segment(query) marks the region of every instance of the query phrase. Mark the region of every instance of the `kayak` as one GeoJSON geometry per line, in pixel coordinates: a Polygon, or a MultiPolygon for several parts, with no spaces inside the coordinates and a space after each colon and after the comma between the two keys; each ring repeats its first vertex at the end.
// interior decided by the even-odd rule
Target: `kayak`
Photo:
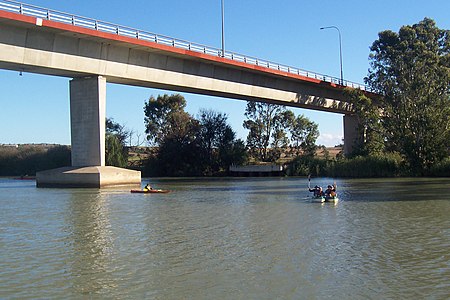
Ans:
{"type": "Polygon", "coordinates": [[[311,201],[316,203],[333,202],[335,203],[339,201],[338,197],[336,196],[313,196],[311,201]]]}
{"type": "Polygon", "coordinates": [[[338,197],[336,196],[325,196],[324,198],[326,203],[327,202],[335,202],[335,203],[339,201],[338,197]]]}
{"type": "Polygon", "coordinates": [[[158,193],[169,193],[170,191],[171,190],[156,189],[152,189],[150,190],[132,190],[129,192],[134,193],[141,193],[145,194],[158,193]]]}
{"type": "Polygon", "coordinates": [[[325,197],[321,196],[313,196],[311,201],[314,202],[318,203],[322,203],[325,202],[325,197]]]}

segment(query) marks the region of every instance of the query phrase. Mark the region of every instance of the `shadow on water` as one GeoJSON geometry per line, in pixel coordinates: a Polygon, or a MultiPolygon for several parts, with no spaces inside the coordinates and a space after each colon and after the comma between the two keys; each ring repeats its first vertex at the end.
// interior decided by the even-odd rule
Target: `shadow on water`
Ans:
{"type": "MultiPolygon", "coordinates": [[[[318,185],[325,187],[331,183],[336,182],[340,201],[368,202],[403,201],[450,200],[450,195],[447,190],[450,190],[450,179],[446,178],[387,178],[365,179],[344,179],[322,178],[315,178],[309,182],[310,186],[318,185]]],[[[201,193],[243,193],[251,195],[280,196],[298,197],[298,199],[308,199],[311,195],[308,190],[308,180],[305,178],[224,178],[212,180],[198,180],[185,178],[183,182],[191,182],[192,188],[201,193]]],[[[170,184],[170,180],[164,180],[160,181],[170,184]]]]}
{"type": "Polygon", "coordinates": [[[302,200],[309,199],[311,194],[308,190],[308,185],[312,186],[317,185],[324,187],[336,181],[338,194],[341,201],[368,202],[405,201],[450,200],[450,194],[446,191],[450,190],[450,178],[376,178],[372,179],[312,178],[309,183],[307,178],[301,177],[269,177],[247,178],[237,178],[223,177],[221,178],[161,178],[143,179],[143,182],[149,181],[158,185],[171,187],[172,191],[176,194],[179,183],[181,189],[186,190],[188,185],[188,188],[199,193],[212,193],[216,194],[225,193],[231,194],[238,193],[258,196],[260,195],[272,197],[286,196],[302,200]]]}
{"type": "Polygon", "coordinates": [[[345,180],[340,188],[340,196],[347,201],[379,202],[390,201],[416,201],[439,200],[450,200],[450,195],[448,191],[450,187],[450,180],[445,178],[394,178],[390,179],[361,179],[345,180]]]}

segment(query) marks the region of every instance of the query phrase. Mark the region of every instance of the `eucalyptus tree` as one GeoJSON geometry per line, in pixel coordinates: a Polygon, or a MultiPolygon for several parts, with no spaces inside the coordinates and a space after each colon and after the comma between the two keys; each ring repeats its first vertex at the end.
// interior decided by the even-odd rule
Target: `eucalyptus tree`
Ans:
{"type": "Polygon", "coordinates": [[[398,33],[389,30],[379,33],[379,38],[371,45],[370,63],[371,67],[366,82],[378,93],[382,95],[382,123],[385,130],[385,137],[388,147],[398,151],[405,157],[412,171],[416,174],[422,174],[434,164],[448,155],[450,135],[450,31],[438,28],[433,20],[426,18],[417,24],[401,27],[398,33]]]}
{"type": "MultiPolygon", "coordinates": [[[[349,157],[362,156],[367,156],[380,155],[385,151],[384,138],[384,134],[385,132],[381,120],[381,116],[384,110],[374,100],[365,93],[360,90],[350,89],[345,90],[346,97],[353,106],[355,114],[358,120],[358,126],[357,130],[358,134],[356,140],[352,141],[352,147],[353,151],[348,155],[349,157]]],[[[374,99],[379,99],[378,97],[374,99]]]]}
{"type": "Polygon", "coordinates": [[[254,157],[262,161],[274,161],[280,158],[281,153],[287,153],[289,149],[293,149],[296,156],[303,154],[313,156],[317,147],[315,143],[319,135],[318,125],[302,115],[295,116],[293,112],[284,106],[266,103],[252,102],[248,101],[245,116],[248,118],[243,123],[244,128],[249,129],[249,133],[247,137],[247,146],[254,157]]]}
{"type": "Polygon", "coordinates": [[[200,131],[200,136],[203,148],[207,155],[208,163],[211,172],[217,172],[226,170],[231,164],[240,164],[246,161],[246,157],[245,148],[242,141],[236,139],[236,134],[227,122],[228,117],[227,114],[222,113],[211,110],[203,109],[199,113],[200,131]]]}
{"type": "Polygon", "coordinates": [[[211,110],[201,109],[199,119],[201,126],[200,132],[203,144],[207,152],[210,159],[213,160],[214,151],[220,148],[222,142],[226,131],[226,129],[230,127],[227,123],[227,116],[228,115],[211,110]]]}
{"type": "Polygon", "coordinates": [[[144,106],[144,121],[146,128],[147,140],[158,147],[156,163],[154,167],[159,169],[161,175],[201,175],[205,162],[202,151],[200,135],[200,126],[199,121],[192,117],[189,113],[185,112],[186,102],[185,98],[181,95],[177,94],[167,95],[168,94],[160,95],[155,98],[151,96],[144,106]]]}
{"type": "Polygon", "coordinates": [[[248,119],[243,121],[243,127],[249,130],[247,138],[247,146],[254,157],[261,161],[267,161],[271,159],[269,146],[273,145],[277,146],[284,141],[280,141],[285,138],[284,130],[280,124],[283,120],[283,115],[286,111],[285,106],[260,102],[248,101],[246,108],[245,115],[248,119]]]}
{"type": "Polygon", "coordinates": [[[159,145],[162,141],[169,136],[178,135],[176,131],[186,131],[186,124],[182,124],[182,120],[188,121],[187,123],[191,122],[192,117],[186,112],[184,110],[186,106],[186,100],[181,94],[173,94],[171,95],[165,94],[163,95],[159,95],[155,99],[152,95],[144,105],[144,115],[145,132],[147,135],[147,140],[152,144],[159,145]]]}
{"type": "Polygon", "coordinates": [[[302,115],[298,115],[292,119],[290,131],[291,135],[292,148],[294,149],[296,155],[299,156],[302,154],[308,156],[314,156],[317,148],[316,141],[319,135],[318,125],[306,117],[302,115]]]}

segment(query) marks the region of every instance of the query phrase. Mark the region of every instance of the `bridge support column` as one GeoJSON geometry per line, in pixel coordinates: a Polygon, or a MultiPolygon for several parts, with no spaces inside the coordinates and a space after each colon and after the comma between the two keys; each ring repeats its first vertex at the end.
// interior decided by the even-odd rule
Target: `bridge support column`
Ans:
{"type": "Polygon", "coordinates": [[[343,119],[344,137],[344,155],[348,155],[352,153],[353,149],[353,147],[355,143],[359,137],[358,130],[358,123],[359,125],[358,119],[356,115],[344,115],[343,119]]]}
{"type": "Polygon", "coordinates": [[[70,80],[70,104],[71,126],[71,153],[72,167],[65,167],[46,171],[38,172],[36,178],[38,187],[93,187],[98,188],[107,186],[122,185],[140,185],[141,181],[141,175],[139,171],[130,170],[109,166],[105,166],[105,134],[106,102],[106,78],[99,76],[80,78],[70,80]]]}
{"type": "Polygon", "coordinates": [[[71,152],[72,166],[105,166],[105,129],[106,107],[106,78],[99,76],[95,77],[81,78],[70,80],[70,105],[71,127],[71,143],[72,147],[71,152]]]}

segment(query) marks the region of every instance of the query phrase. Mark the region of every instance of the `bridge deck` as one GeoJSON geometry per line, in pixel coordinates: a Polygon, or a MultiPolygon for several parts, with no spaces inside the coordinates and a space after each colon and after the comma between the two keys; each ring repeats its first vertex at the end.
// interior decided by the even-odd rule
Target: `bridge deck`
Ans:
{"type": "Polygon", "coordinates": [[[2,14],[1,10],[25,16],[30,16],[34,18],[27,18],[27,22],[34,23],[36,18],[42,21],[43,25],[60,29],[98,37],[106,38],[111,40],[120,41],[146,47],[167,51],[227,64],[290,77],[298,79],[322,84],[327,82],[333,87],[337,87],[341,85],[364,90],[367,90],[367,86],[346,80],[342,82],[338,78],[305,70],[295,67],[285,65],[229,51],[224,52],[220,49],[149,32],[106,22],[48,9],[35,6],[14,1],[0,0],[0,16],[5,17],[9,19],[18,17],[13,17],[9,14],[2,14]]]}

